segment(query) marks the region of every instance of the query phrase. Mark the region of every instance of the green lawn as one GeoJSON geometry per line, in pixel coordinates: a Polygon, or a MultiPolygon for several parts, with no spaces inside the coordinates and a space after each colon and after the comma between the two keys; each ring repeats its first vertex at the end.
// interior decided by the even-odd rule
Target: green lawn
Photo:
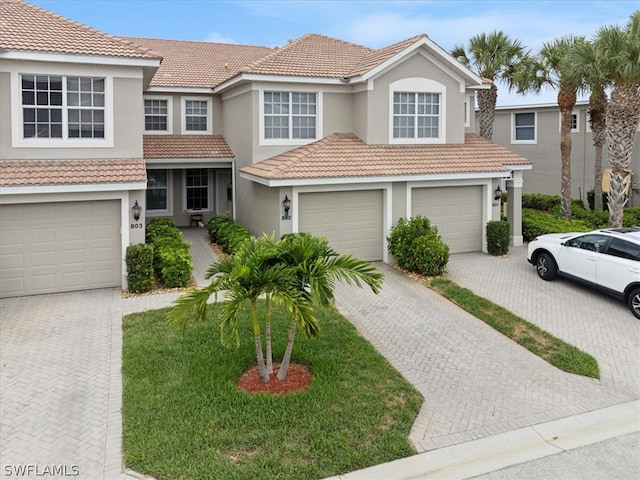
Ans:
{"type": "MultiPolygon", "coordinates": [[[[184,336],[166,322],[167,309],[129,315],[124,320],[123,374],[124,378],[123,410],[125,463],[128,467],[160,479],[318,479],[347,472],[415,454],[406,437],[422,403],[422,396],[393,369],[383,357],[333,308],[318,312],[323,334],[319,339],[307,339],[298,334],[292,360],[312,368],[314,381],[307,391],[286,396],[252,395],[240,392],[235,383],[244,371],[256,362],[248,311],[241,324],[242,343],[240,349],[226,349],[220,345],[217,317],[218,305],[210,305],[209,310],[210,322],[188,326],[184,336]]],[[[274,361],[279,361],[285,346],[288,324],[279,312],[274,312],[274,361]]]]}

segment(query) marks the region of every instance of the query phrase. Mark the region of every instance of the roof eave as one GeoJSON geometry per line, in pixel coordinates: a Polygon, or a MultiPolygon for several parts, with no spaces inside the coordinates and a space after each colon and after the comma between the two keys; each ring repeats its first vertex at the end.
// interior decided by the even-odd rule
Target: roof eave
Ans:
{"type": "Polygon", "coordinates": [[[87,55],[64,53],[33,51],[9,50],[0,51],[0,59],[5,60],[37,61],[41,62],[85,64],[141,67],[157,69],[160,66],[161,58],[147,58],[115,56],[87,55]]]}
{"type": "Polygon", "coordinates": [[[349,79],[336,78],[332,77],[312,77],[285,75],[275,75],[247,73],[240,73],[213,88],[214,93],[221,93],[226,90],[232,88],[251,82],[265,82],[288,83],[304,83],[311,84],[344,85],[349,82],[349,79]]]}

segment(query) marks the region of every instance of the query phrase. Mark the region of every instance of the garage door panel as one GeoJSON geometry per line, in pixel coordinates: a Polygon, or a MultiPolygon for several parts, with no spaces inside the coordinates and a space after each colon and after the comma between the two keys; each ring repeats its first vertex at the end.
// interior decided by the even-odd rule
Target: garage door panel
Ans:
{"type": "Polygon", "coordinates": [[[304,193],[299,195],[300,211],[299,230],[327,237],[332,247],[342,253],[350,253],[359,258],[372,261],[382,260],[383,238],[382,222],[383,218],[383,197],[382,190],[361,190],[355,191],[304,193]]]}
{"type": "Polygon", "coordinates": [[[0,206],[0,221],[2,225],[0,239],[0,289],[0,296],[15,296],[117,286],[121,286],[120,200],[109,201],[75,202],[0,206]]]}
{"type": "Polygon", "coordinates": [[[457,253],[477,251],[482,250],[482,186],[469,186],[467,187],[450,187],[418,188],[412,189],[412,216],[422,215],[428,218],[437,228],[444,242],[449,246],[451,253],[457,253]]]}

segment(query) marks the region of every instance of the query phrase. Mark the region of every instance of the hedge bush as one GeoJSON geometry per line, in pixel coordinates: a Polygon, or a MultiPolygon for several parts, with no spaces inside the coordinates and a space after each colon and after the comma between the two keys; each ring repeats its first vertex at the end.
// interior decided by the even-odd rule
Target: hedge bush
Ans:
{"type": "Polygon", "coordinates": [[[551,211],[555,207],[559,208],[561,203],[560,196],[556,195],[536,194],[522,194],[522,208],[544,211],[551,211]]]}
{"type": "Polygon", "coordinates": [[[211,242],[220,244],[218,233],[222,226],[234,223],[233,218],[228,214],[213,217],[208,221],[207,227],[209,235],[211,242]]]}
{"type": "Polygon", "coordinates": [[[133,293],[142,293],[150,291],[154,285],[154,271],[153,267],[154,251],[153,245],[147,244],[137,244],[128,246],[126,252],[127,280],[128,290],[133,293]]]}
{"type": "Polygon", "coordinates": [[[565,218],[559,218],[547,213],[529,209],[523,209],[522,216],[522,226],[523,240],[530,241],[539,235],[551,233],[585,232],[593,229],[580,220],[574,220],[570,221],[565,218]]]}
{"type": "Polygon", "coordinates": [[[176,226],[172,219],[163,217],[161,218],[154,218],[150,220],[145,229],[145,243],[152,243],[155,238],[169,235],[173,232],[181,233],[176,226]]]}
{"type": "Polygon", "coordinates": [[[147,243],[153,245],[154,249],[153,262],[153,268],[161,283],[167,288],[188,286],[191,276],[191,272],[193,267],[188,243],[184,241],[182,233],[170,218],[153,218],[146,227],[145,239],[147,243]]]}
{"type": "Polygon", "coordinates": [[[218,241],[217,242],[225,253],[232,254],[238,251],[238,250],[251,236],[248,230],[241,225],[235,222],[230,223],[223,223],[219,228],[217,233],[218,241]]]}
{"type": "Polygon", "coordinates": [[[392,230],[388,238],[389,252],[394,256],[400,267],[406,270],[428,276],[438,276],[444,272],[449,258],[449,247],[442,240],[435,226],[432,226],[429,219],[420,215],[408,219],[400,218],[397,224],[392,230]]]}
{"type": "Polygon", "coordinates": [[[488,253],[495,256],[507,254],[509,249],[510,233],[510,224],[506,221],[500,220],[498,221],[488,221],[486,231],[488,253]]]}

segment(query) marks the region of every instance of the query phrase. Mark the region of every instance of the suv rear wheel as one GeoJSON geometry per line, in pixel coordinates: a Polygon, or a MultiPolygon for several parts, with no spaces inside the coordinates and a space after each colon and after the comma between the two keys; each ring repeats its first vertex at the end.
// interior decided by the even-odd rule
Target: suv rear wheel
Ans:
{"type": "Polygon", "coordinates": [[[635,288],[631,293],[628,298],[628,304],[631,310],[635,317],[640,319],[640,288],[635,288]]]}
{"type": "Polygon", "coordinates": [[[543,252],[538,255],[536,259],[536,266],[537,272],[540,278],[544,280],[552,280],[556,277],[557,273],[557,266],[554,259],[549,253],[543,252]]]}

